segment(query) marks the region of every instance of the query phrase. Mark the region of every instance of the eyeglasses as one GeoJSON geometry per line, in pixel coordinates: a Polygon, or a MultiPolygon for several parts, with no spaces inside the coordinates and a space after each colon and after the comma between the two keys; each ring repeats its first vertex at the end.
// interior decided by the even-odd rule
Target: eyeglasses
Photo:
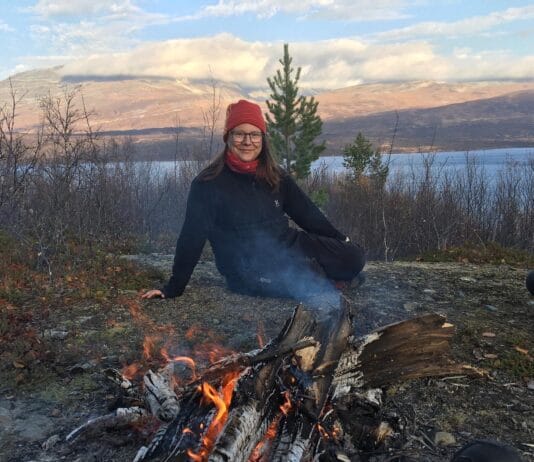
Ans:
{"type": "Polygon", "coordinates": [[[262,140],[262,132],[257,131],[248,133],[241,131],[233,131],[231,132],[232,138],[236,143],[240,143],[244,142],[246,137],[248,136],[252,144],[259,144],[262,140]]]}

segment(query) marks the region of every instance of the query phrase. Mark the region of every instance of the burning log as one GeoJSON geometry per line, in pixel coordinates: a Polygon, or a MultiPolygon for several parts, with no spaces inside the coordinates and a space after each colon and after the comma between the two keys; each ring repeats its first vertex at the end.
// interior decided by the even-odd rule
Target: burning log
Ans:
{"type": "MultiPolygon", "coordinates": [[[[238,461],[247,462],[319,460],[347,460],[361,448],[377,446],[394,432],[388,423],[370,419],[357,420],[360,414],[375,415],[380,408],[382,395],[381,387],[397,382],[420,377],[466,373],[466,368],[451,361],[448,347],[454,328],[436,313],[390,325],[359,338],[353,336],[351,308],[346,302],[341,309],[324,312],[310,311],[299,305],[276,338],[260,350],[229,356],[215,363],[182,389],[175,386],[172,363],[159,372],[149,371],[144,378],[145,413],[156,417],[161,425],[149,444],[139,450],[134,462],[149,460],[238,461]]],[[[70,440],[101,426],[89,422],[69,435],[70,440]]],[[[131,390],[131,386],[114,377],[123,390],[131,390]]]]}

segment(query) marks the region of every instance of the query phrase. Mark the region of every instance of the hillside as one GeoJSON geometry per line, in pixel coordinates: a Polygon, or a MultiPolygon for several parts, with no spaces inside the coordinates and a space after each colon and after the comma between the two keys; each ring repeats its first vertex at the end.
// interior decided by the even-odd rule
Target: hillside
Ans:
{"type": "Polygon", "coordinates": [[[359,130],[377,144],[387,144],[391,141],[398,116],[398,124],[394,144],[394,150],[411,150],[415,147],[461,151],[466,150],[530,146],[534,146],[534,90],[527,90],[496,97],[446,105],[432,108],[424,108],[390,111],[374,114],[335,120],[325,122],[323,134],[331,150],[337,149],[340,143],[345,144],[353,140],[359,130]]]}
{"type": "MultiPolygon", "coordinates": [[[[411,150],[430,145],[443,150],[534,145],[532,125],[534,82],[490,82],[444,83],[426,81],[359,85],[316,94],[320,115],[324,122],[324,136],[330,153],[336,152],[360,131],[377,143],[389,143],[396,121],[395,111],[399,114],[399,123],[395,145],[396,150],[411,150]]],[[[66,91],[78,88],[83,96],[86,108],[93,112],[92,118],[93,126],[112,136],[131,135],[142,151],[154,153],[159,157],[165,157],[172,145],[173,127],[179,127],[183,130],[185,139],[195,140],[202,136],[202,129],[205,125],[204,117],[212,106],[213,86],[209,80],[198,82],[156,77],[148,78],[123,77],[105,78],[87,78],[61,75],[61,68],[23,72],[13,76],[10,81],[19,96],[23,96],[17,108],[17,126],[20,131],[35,132],[40,120],[39,99],[49,94],[56,97],[66,91]]],[[[216,129],[221,130],[227,104],[243,97],[252,99],[245,89],[235,84],[217,84],[217,103],[220,110],[216,129]]],[[[10,80],[0,81],[0,104],[9,101],[10,80]]]]}

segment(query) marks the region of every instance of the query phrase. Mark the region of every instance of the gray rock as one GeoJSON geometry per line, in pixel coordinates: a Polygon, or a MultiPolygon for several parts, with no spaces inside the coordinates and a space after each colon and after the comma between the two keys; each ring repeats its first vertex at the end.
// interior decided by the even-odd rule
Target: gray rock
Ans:
{"type": "Polygon", "coordinates": [[[439,446],[450,446],[455,444],[456,442],[455,437],[450,433],[441,431],[436,433],[434,437],[434,443],[439,446]]]}
{"type": "Polygon", "coordinates": [[[477,282],[474,278],[468,277],[459,277],[460,281],[471,283],[475,283],[477,282]]]}
{"type": "Polygon", "coordinates": [[[61,439],[59,435],[55,434],[51,436],[42,444],[42,448],[47,451],[48,450],[55,446],[61,439]]]}
{"type": "Polygon", "coordinates": [[[48,329],[44,331],[43,336],[44,338],[53,339],[63,340],[69,335],[68,331],[56,329],[48,329]]]}
{"type": "Polygon", "coordinates": [[[82,316],[77,318],[77,322],[80,324],[82,324],[94,318],[94,316],[82,316]]]}

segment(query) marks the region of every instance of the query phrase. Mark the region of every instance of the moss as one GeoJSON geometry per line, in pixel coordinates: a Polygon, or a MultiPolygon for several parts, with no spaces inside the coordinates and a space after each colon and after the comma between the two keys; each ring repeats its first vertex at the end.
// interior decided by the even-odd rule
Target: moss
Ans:
{"type": "Polygon", "coordinates": [[[518,352],[514,350],[507,352],[502,359],[494,361],[493,367],[497,368],[509,374],[516,379],[521,379],[529,377],[534,377],[534,360],[529,356],[518,352]]]}
{"type": "Polygon", "coordinates": [[[16,241],[14,240],[12,236],[8,235],[5,231],[1,230],[0,231],[0,253],[4,254],[7,253],[11,253],[13,248],[17,245],[16,241]]]}
{"type": "Polygon", "coordinates": [[[63,404],[81,399],[81,394],[91,392],[99,389],[99,384],[97,384],[91,375],[85,374],[78,374],[73,377],[71,381],[66,384],[62,381],[58,381],[56,377],[50,377],[46,382],[46,386],[38,387],[38,398],[48,401],[59,402],[63,404]]]}
{"type": "Polygon", "coordinates": [[[434,250],[426,252],[417,257],[417,260],[427,262],[458,262],[482,264],[482,263],[497,264],[505,264],[522,268],[534,266],[534,255],[522,249],[510,248],[506,248],[495,242],[490,242],[486,244],[480,244],[466,243],[460,246],[456,246],[441,250],[434,250]]]}

